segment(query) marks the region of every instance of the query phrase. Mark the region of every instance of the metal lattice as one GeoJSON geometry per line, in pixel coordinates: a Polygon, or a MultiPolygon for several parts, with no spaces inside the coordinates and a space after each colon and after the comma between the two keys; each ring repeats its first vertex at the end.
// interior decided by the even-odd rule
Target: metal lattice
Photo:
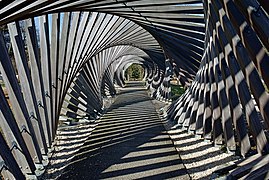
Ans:
{"type": "Polygon", "coordinates": [[[269,80],[269,34],[268,3],[264,0],[204,0],[142,0],[116,0],[54,1],[40,0],[32,1],[0,1],[0,23],[1,27],[0,46],[0,70],[3,83],[0,89],[0,146],[0,169],[2,176],[6,178],[25,179],[26,175],[38,176],[40,171],[48,164],[48,158],[56,133],[60,117],[79,118],[95,120],[104,110],[103,97],[114,96],[116,92],[114,84],[124,87],[124,72],[133,62],[144,66],[147,85],[156,99],[168,101],[171,97],[170,78],[173,73],[177,76],[182,86],[187,88],[186,92],[169,106],[168,117],[178,125],[217,144],[224,144],[229,151],[239,151],[243,158],[254,152],[264,157],[268,154],[269,100],[268,94],[269,80]]]}

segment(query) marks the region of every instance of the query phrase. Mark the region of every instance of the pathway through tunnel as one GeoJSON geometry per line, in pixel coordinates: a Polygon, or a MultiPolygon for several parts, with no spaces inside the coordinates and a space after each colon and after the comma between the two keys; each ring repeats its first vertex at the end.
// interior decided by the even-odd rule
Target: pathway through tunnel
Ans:
{"type": "Polygon", "coordinates": [[[147,179],[190,179],[175,148],[161,121],[158,116],[156,111],[146,90],[141,83],[129,83],[118,95],[114,103],[103,117],[96,128],[88,138],[85,143],[75,156],[70,165],[68,165],[59,179],[147,179]]]}

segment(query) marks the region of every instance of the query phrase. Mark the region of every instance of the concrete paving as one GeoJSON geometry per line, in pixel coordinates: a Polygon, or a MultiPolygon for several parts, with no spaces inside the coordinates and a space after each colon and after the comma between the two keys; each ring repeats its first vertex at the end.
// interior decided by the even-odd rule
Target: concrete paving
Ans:
{"type": "Polygon", "coordinates": [[[148,96],[146,91],[142,86],[138,87],[133,84],[129,84],[118,96],[113,104],[108,111],[102,118],[98,125],[74,158],[72,162],[65,170],[59,179],[134,179],[190,179],[180,158],[173,144],[155,110],[150,98],[148,96]]]}

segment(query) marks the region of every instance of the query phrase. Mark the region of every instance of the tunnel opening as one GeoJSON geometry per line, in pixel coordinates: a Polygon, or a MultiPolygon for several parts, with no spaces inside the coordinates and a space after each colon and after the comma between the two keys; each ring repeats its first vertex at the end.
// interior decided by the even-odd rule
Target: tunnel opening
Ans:
{"type": "Polygon", "coordinates": [[[144,75],[145,75],[143,66],[139,64],[134,64],[136,63],[132,64],[127,68],[127,70],[125,72],[125,80],[128,81],[142,81],[144,79],[144,75]]]}

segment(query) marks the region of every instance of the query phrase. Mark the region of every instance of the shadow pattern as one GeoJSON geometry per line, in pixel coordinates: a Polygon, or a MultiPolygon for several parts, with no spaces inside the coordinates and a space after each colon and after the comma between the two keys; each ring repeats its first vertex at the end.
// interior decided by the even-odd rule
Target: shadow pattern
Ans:
{"type": "Polygon", "coordinates": [[[65,168],[64,173],[57,179],[145,179],[190,179],[175,148],[161,121],[158,116],[150,99],[145,91],[134,91],[130,86],[116,98],[115,102],[101,120],[95,129],[85,142],[81,149],[77,153],[70,164],[65,168]]]}

